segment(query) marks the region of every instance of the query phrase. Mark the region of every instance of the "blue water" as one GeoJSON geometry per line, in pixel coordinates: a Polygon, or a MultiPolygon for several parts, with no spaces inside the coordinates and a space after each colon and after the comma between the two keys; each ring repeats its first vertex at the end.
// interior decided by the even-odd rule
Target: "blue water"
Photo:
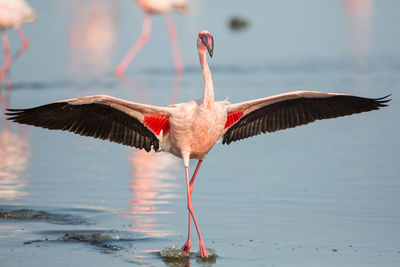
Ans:
{"type": "MultiPolygon", "coordinates": [[[[0,214],[10,214],[0,219],[0,266],[89,266],[98,265],[183,266],[188,263],[194,266],[398,266],[400,262],[400,191],[399,143],[400,33],[397,1],[281,1],[274,3],[267,1],[192,1],[188,15],[174,14],[185,70],[182,77],[176,76],[164,17],[154,16],[150,40],[128,69],[124,79],[114,78],[113,70],[140,34],[143,12],[131,1],[30,1],[38,16],[37,23],[22,26],[32,45],[13,66],[10,75],[11,89],[1,88],[0,169],[0,214]],[[3,113],[4,107],[27,108],[58,100],[96,94],[106,94],[134,101],[161,105],[201,98],[203,85],[196,49],[197,32],[209,29],[215,40],[214,56],[209,61],[214,78],[216,99],[238,102],[295,90],[316,90],[376,97],[393,94],[389,107],[376,111],[333,120],[320,121],[306,126],[251,138],[228,145],[216,144],[201,167],[193,195],[194,208],[207,247],[215,249],[218,255],[214,262],[202,263],[193,254],[187,263],[165,263],[157,253],[166,247],[181,246],[186,240],[187,218],[184,170],[181,160],[166,154],[150,154],[116,144],[59,131],[51,131],[7,122],[3,113]],[[235,15],[248,21],[248,27],[240,32],[229,29],[229,19],[235,15]]],[[[7,31],[14,52],[21,45],[18,36],[12,31],[7,31]]],[[[192,230],[193,253],[198,251],[196,232],[192,230]]],[[[197,162],[191,161],[191,171],[197,162]]]]}

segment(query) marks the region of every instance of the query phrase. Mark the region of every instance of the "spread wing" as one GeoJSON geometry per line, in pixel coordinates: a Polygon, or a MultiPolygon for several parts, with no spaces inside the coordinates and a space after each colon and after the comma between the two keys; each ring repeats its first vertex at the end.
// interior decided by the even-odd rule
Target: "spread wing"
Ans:
{"type": "Polygon", "coordinates": [[[153,148],[155,151],[159,150],[160,143],[160,139],[168,133],[169,127],[169,117],[171,113],[171,108],[154,106],[136,103],[104,95],[98,95],[59,101],[42,106],[26,109],[8,109],[8,119],[18,123],[36,126],[53,130],[55,129],[69,131],[80,135],[98,138],[149,151],[153,148]]]}
{"type": "Polygon", "coordinates": [[[223,144],[227,144],[262,133],[277,131],[310,123],[319,120],[339,117],[378,109],[387,105],[389,95],[384,97],[374,99],[342,94],[338,94],[307,91],[297,91],[269,97],[228,105],[227,109],[228,115],[223,138],[223,144]]]}

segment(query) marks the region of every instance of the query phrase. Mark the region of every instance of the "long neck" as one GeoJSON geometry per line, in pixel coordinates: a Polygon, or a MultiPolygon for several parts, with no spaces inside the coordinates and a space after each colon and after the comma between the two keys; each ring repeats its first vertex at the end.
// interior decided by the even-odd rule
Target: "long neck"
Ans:
{"type": "Polygon", "coordinates": [[[204,50],[199,50],[199,57],[203,75],[204,81],[204,94],[202,100],[202,104],[205,105],[209,105],[213,103],[214,101],[214,93],[213,82],[211,72],[208,65],[206,55],[206,51],[204,50]]]}

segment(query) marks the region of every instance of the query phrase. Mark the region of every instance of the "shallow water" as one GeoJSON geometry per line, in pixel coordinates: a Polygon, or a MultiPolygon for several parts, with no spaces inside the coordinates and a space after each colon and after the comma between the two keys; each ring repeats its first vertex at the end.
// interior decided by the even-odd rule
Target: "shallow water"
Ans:
{"type": "MultiPolygon", "coordinates": [[[[32,45],[11,69],[11,90],[1,87],[0,170],[0,266],[90,266],[94,265],[197,266],[398,266],[400,262],[400,196],[399,139],[400,129],[398,92],[400,87],[400,31],[397,13],[400,4],[396,1],[358,1],[364,4],[357,9],[350,8],[353,1],[281,1],[277,3],[254,1],[244,6],[242,1],[194,1],[187,16],[174,15],[186,73],[175,77],[166,26],[161,15],[154,18],[151,39],[129,68],[124,79],[116,79],[112,74],[113,69],[139,35],[143,13],[130,1],[43,1],[32,4],[39,17],[38,23],[22,26],[32,45]],[[214,57],[209,60],[213,74],[217,98],[237,102],[294,90],[315,90],[347,93],[371,97],[393,94],[390,106],[378,111],[332,120],[320,121],[306,126],[247,139],[228,146],[217,144],[205,160],[194,185],[193,202],[206,247],[214,249],[218,255],[214,260],[203,262],[194,255],[198,250],[197,234],[192,230],[193,244],[191,258],[172,262],[160,257],[160,251],[168,247],[181,247],[186,240],[187,219],[184,171],[181,161],[167,154],[147,153],[100,140],[10,123],[3,116],[4,107],[26,108],[62,99],[95,94],[106,94],[135,101],[163,105],[202,97],[202,80],[195,44],[197,31],[209,28],[215,39],[214,57]],[[248,19],[248,29],[233,32],[228,26],[232,15],[248,19]]],[[[8,31],[13,51],[20,45],[16,33],[8,31]]],[[[191,171],[197,162],[191,161],[191,171]]]]}

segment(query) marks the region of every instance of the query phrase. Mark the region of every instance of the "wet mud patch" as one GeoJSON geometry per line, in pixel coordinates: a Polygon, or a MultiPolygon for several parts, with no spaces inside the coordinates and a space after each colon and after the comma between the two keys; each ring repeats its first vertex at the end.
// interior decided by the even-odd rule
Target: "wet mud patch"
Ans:
{"type": "Polygon", "coordinates": [[[99,249],[101,253],[110,254],[118,251],[125,250],[131,250],[133,242],[135,242],[139,240],[143,240],[148,238],[134,238],[131,232],[117,231],[93,230],[82,230],[62,231],[56,230],[58,231],[51,231],[41,232],[41,236],[42,235],[46,237],[44,239],[40,239],[27,241],[24,242],[25,245],[29,245],[35,243],[84,243],[99,249]]]}
{"type": "Polygon", "coordinates": [[[31,221],[43,221],[55,224],[68,225],[90,225],[95,223],[91,222],[83,217],[78,215],[69,214],[61,213],[53,213],[40,210],[29,209],[25,208],[20,209],[16,209],[0,208],[0,219],[8,220],[31,221]]]}

